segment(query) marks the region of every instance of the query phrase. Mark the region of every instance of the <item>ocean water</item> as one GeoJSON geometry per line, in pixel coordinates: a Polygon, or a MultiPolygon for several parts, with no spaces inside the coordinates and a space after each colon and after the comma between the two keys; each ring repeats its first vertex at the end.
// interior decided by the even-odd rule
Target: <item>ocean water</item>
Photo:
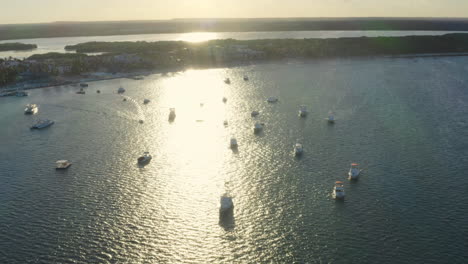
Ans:
{"type": "Polygon", "coordinates": [[[163,75],[149,75],[143,80],[120,79],[90,82],[85,95],[74,94],[78,88],[68,86],[31,90],[29,97],[20,98],[12,97],[0,98],[0,263],[466,263],[468,226],[467,170],[468,166],[468,58],[464,57],[343,59],[274,63],[219,69],[191,70],[163,75]],[[219,222],[219,198],[224,192],[232,195],[235,207],[232,218],[219,222]],[[345,180],[346,200],[338,203],[330,197],[335,180],[345,180]],[[364,171],[359,180],[353,184],[345,179],[351,162],[358,162],[364,171]],[[46,129],[32,132],[28,127],[38,118],[52,118],[57,123],[46,129]],[[135,159],[147,150],[154,158],[146,167],[138,167],[135,159]],[[54,161],[67,158],[74,163],[67,171],[55,171],[54,161]],[[26,103],[38,103],[40,112],[33,116],[23,115],[26,103]],[[303,143],[305,153],[301,158],[295,158],[292,152],[295,142],[303,143]],[[309,116],[303,120],[296,115],[301,104],[308,106],[309,116]],[[324,119],[330,109],[336,113],[336,123],[330,126],[324,119]],[[265,123],[264,131],[257,136],[252,132],[256,121],[265,123]],[[236,137],[239,144],[238,152],[228,148],[230,137],[236,137]],[[176,107],[177,117],[173,123],[168,122],[169,107],[176,107]],[[265,100],[271,96],[279,97],[279,103],[269,105],[265,100]],[[122,96],[115,93],[121,85],[128,91],[122,96]],[[255,119],[249,115],[254,109],[261,112],[255,119]],[[222,81],[227,76],[233,81],[229,86],[222,81]],[[250,76],[249,82],[241,80],[244,75],[250,76]],[[144,98],[152,101],[143,106],[144,98]]]}
{"type": "Polygon", "coordinates": [[[103,36],[65,37],[10,40],[2,40],[0,43],[18,42],[38,45],[37,49],[25,51],[6,51],[0,52],[0,58],[12,57],[19,58],[25,58],[35,54],[42,54],[50,52],[56,52],[65,53],[64,46],[93,41],[105,41],[109,42],[118,41],[146,41],[150,42],[157,41],[180,41],[199,42],[216,39],[226,39],[231,38],[240,40],[263,39],[281,39],[290,38],[294,39],[313,38],[326,38],[359,37],[398,36],[421,35],[442,35],[452,33],[465,33],[467,32],[449,31],[277,31],[275,32],[202,32],[182,33],[160,34],[147,34],[125,35],[103,36]]]}

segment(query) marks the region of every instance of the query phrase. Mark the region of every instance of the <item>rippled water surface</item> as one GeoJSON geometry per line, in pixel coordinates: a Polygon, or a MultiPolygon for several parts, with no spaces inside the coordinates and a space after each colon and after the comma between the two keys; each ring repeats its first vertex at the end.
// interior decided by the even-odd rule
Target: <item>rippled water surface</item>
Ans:
{"type": "Polygon", "coordinates": [[[447,31],[277,31],[275,32],[202,32],[182,33],[160,34],[115,35],[111,36],[95,36],[73,37],[44,38],[11,40],[6,40],[0,41],[0,43],[18,42],[38,45],[37,49],[25,51],[6,51],[0,52],[0,58],[8,57],[25,58],[35,54],[41,54],[51,52],[65,52],[64,47],[67,45],[75,45],[81,43],[93,41],[146,41],[150,42],[155,41],[178,41],[199,42],[216,39],[226,39],[231,38],[240,40],[263,39],[283,39],[290,38],[294,39],[313,38],[330,38],[353,37],[360,37],[365,36],[369,37],[386,36],[432,35],[440,35],[452,33],[465,33],[467,32],[447,31]]]}
{"type": "Polygon", "coordinates": [[[76,95],[77,87],[59,87],[31,90],[28,98],[0,98],[0,263],[464,263],[468,257],[466,245],[468,213],[467,183],[468,153],[468,59],[463,57],[413,59],[361,59],[279,63],[221,69],[195,70],[165,75],[151,75],[142,80],[117,79],[90,83],[85,95],[76,95]],[[234,196],[234,217],[219,223],[219,196],[226,192],[234,196]],[[344,180],[347,197],[343,203],[332,200],[330,194],[335,180],[344,180]],[[350,162],[359,162],[364,171],[358,183],[350,183],[345,179],[350,162]],[[37,118],[55,119],[55,125],[41,131],[30,131],[28,127],[37,118]],[[138,167],[135,159],[145,151],[150,151],[154,159],[145,167],[138,167]],[[70,159],[74,164],[66,171],[55,171],[54,162],[59,159],[70,159]],[[38,103],[40,112],[34,116],[23,115],[23,110],[26,103],[38,103]],[[302,158],[295,158],[291,152],[296,141],[304,144],[305,153],[302,158]],[[304,120],[297,116],[298,107],[307,104],[310,114],[304,120]],[[330,125],[323,119],[331,109],[336,112],[336,125],[330,125]],[[238,138],[239,150],[234,152],[227,147],[231,136],[238,138]],[[265,122],[264,132],[253,135],[254,121],[265,122]],[[173,123],[168,122],[169,107],[176,107],[177,117],[173,123]],[[270,96],[279,97],[279,103],[269,104],[264,101],[270,96]],[[115,94],[120,85],[128,91],[122,96],[115,94]],[[261,112],[255,119],[249,115],[254,109],[261,112]],[[222,83],[225,77],[231,77],[231,85],[222,83]],[[250,81],[242,81],[243,75],[249,75],[250,81]],[[146,97],[152,101],[146,105],[142,103],[146,97]]]}

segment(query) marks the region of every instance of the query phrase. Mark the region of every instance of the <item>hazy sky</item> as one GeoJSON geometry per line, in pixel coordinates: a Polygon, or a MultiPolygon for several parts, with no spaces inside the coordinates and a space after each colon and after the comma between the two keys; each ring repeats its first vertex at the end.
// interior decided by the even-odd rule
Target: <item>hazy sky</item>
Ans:
{"type": "Polygon", "coordinates": [[[61,21],[91,21],[114,20],[147,20],[176,18],[243,17],[350,17],[368,16],[403,17],[468,17],[468,0],[0,0],[0,24],[61,21]]]}

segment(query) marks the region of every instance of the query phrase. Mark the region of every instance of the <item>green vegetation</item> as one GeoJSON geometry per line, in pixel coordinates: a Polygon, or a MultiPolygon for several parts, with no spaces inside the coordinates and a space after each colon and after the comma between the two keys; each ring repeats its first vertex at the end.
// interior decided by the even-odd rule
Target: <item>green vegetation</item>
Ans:
{"type": "Polygon", "coordinates": [[[87,55],[86,54],[76,53],[65,53],[49,52],[51,53],[40,54],[36,54],[29,57],[28,56],[28,60],[38,60],[57,59],[73,59],[87,57],[87,55]]]}
{"type": "Polygon", "coordinates": [[[37,45],[33,44],[27,44],[15,42],[16,43],[6,43],[0,44],[0,51],[12,51],[29,50],[36,49],[37,47],[37,45]]]}

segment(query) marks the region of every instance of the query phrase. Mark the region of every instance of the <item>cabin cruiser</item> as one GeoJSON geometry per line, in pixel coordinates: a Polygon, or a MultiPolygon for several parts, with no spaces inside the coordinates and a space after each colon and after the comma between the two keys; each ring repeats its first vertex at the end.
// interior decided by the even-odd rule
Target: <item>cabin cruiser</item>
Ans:
{"type": "Polygon", "coordinates": [[[278,102],[278,98],[274,97],[269,97],[267,100],[268,103],[274,103],[278,102]]]}
{"type": "Polygon", "coordinates": [[[223,81],[227,84],[230,84],[231,82],[229,78],[227,78],[223,81]]]}
{"type": "Polygon", "coordinates": [[[350,169],[348,173],[348,179],[351,180],[357,180],[359,176],[361,171],[358,166],[360,166],[356,163],[352,163],[350,169]]]}
{"type": "Polygon", "coordinates": [[[31,125],[31,129],[40,129],[48,127],[54,124],[54,121],[50,120],[39,120],[37,123],[32,126],[31,125]]]}
{"type": "Polygon", "coordinates": [[[238,145],[236,138],[231,138],[230,141],[230,147],[231,149],[235,149],[239,146],[238,145]]]}
{"type": "Polygon", "coordinates": [[[148,99],[144,99],[143,103],[146,104],[147,104],[151,101],[148,99]]]}
{"type": "Polygon", "coordinates": [[[294,152],[296,156],[299,156],[303,154],[303,148],[302,144],[296,143],[294,147],[294,152]]]}
{"type": "Polygon", "coordinates": [[[224,96],[222,100],[225,104],[227,102],[227,98],[225,97],[224,96]]]}
{"type": "Polygon", "coordinates": [[[257,111],[252,111],[251,114],[252,117],[255,117],[259,115],[260,113],[257,111]]]}
{"type": "Polygon", "coordinates": [[[306,117],[308,113],[306,106],[302,105],[301,104],[299,111],[299,116],[302,117],[306,117]]]}
{"type": "Polygon", "coordinates": [[[144,152],[144,155],[138,158],[137,161],[140,164],[146,164],[150,162],[152,158],[152,156],[148,153],[150,152],[144,152]]]}
{"type": "Polygon", "coordinates": [[[25,114],[33,114],[37,112],[38,108],[39,107],[35,104],[30,104],[26,105],[26,107],[24,111],[25,114]]]}
{"type": "Polygon", "coordinates": [[[334,186],[332,195],[334,199],[344,199],[345,197],[345,193],[344,189],[343,182],[339,181],[336,181],[334,186]]]}
{"type": "Polygon", "coordinates": [[[262,131],[264,126],[264,124],[262,123],[256,122],[254,125],[254,133],[258,133],[262,131]]]}
{"type": "Polygon", "coordinates": [[[80,87],[87,87],[90,86],[86,83],[80,83],[80,87]]]}
{"type": "Polygon", "coordinates": [[[67,160],[59,160],[57,161],[56,162],[56,169],[58,170],[62,170],[66,169],[72,165],[72,163],[67,160]]]}
{"type": "Polygon", "coordinates": [[[79,88],[81,89],[75,93],[77,94],[85,94],[85,92],[83,88],[79,88]]]}
{"type": "Polygon", "coordinates": [[[174,121],[175,117],[176,117],[175,108],[170,108],[169,119],[169,121],[172,121],[170,122],[174,121]]]}
{"type": "Polygon", "coordinates": [[[248,81],[249,79],[249,77],[248,76],[244,76],[243,79],[244,81],[248,81]]]}
{"type": "Polygon", "coordinates": [[[329,112],[327,119],[328,122],[330,123],[334,123],[335,121],[334,113],[333,112],[329,112]]]}
{"type": "Polygon", "coordinates": [[[120,87],[117,91],[118,94],[121,94],[125,93],[126,90],[122,87],[120,87]]]}
{"type": "Polygon", "coordinates": [[[226,194],[220,197],[220,206],[219,210],[220,216],[221,217],[228,215],[228,214],[233,212],[233,208],[234,208],[232,197],[226,195],[226,194]]]}

